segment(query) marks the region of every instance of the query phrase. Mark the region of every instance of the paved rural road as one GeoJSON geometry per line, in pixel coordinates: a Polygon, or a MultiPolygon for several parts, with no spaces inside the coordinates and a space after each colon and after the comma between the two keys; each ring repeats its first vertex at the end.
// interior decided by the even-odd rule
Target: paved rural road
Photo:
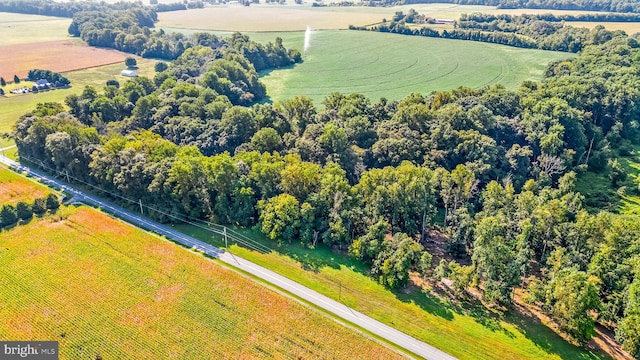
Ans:
{"type": "Polygon", "coordinates": [[[308,302],[356,325],[386,340],[427,359],[440,360],[450,360],[455,358],[431,346],[367,316],[308,288],[258,265],[229,253],[168,227],[145,218],[106,201],[78,190],[66,183],[45,175],[0,155],[0,162],[10,166],[35,178],[42,182],[61,189],[70,194],[80,201],[90,205],[99,207],[131,223],[165,236],[179,243],[207,254],[266,281],[308,302]]]}

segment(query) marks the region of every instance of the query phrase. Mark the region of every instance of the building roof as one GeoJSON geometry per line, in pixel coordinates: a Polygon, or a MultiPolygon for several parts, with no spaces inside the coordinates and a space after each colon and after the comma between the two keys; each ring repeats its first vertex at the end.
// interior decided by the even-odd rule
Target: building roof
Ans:
{"type": "Polygon", "coordinates": [[[133,70],[122,70],[121,73],[122,76],[132,77],[136,77],[137,75],[137,71],[133,70]]]}

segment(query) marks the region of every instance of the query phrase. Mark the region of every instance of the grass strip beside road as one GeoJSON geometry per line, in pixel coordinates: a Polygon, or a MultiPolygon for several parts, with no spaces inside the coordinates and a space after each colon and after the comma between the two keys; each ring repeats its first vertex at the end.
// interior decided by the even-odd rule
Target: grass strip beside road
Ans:
{"type": "MultiPolygon", "coordinates": [[[[453,303],[416,287],[410,287],[397,292],[389,291],[370,277],[363,265],[341,254],[324,247],[309,249],[297,244],[279,246],[265,239],[254,229],[247,230],[236,229],[249,237],[273,249],[271,253],[263,254],[235,245],[230,245],[229,250],[234,254],[258,264],[357,310],[461,359],[566,359],[602,359],[606,357],[598,353],[588,351],[567,342],[538,321],[513,314],[504,314],[490,311],[475,303],[453,303]]],[[[224,247],[224,239],[201,228],[190,225],[175,225],[176,229],[216,246],[224,247]]]]}

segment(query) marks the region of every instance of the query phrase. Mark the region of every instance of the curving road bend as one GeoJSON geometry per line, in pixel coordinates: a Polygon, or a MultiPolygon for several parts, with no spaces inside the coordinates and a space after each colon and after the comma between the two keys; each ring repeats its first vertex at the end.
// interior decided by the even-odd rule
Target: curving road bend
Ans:
{"type": "Polygon", "coordinates": [[[29,175],[44,183],[60,189],[72,195],[78,200],[87,204],[101,208],[128,222],[167,237],[174,241],[218,259],[267,282],[368,331],[398,346],[426,359],[439,360],[451,360],[456,359],[442,351],[346,306],[272,271],[168,227],[140,216],[111,203],[76,189],[64,182],[40,173],[12,160],[0,155],[0,162],[29,175]]]}

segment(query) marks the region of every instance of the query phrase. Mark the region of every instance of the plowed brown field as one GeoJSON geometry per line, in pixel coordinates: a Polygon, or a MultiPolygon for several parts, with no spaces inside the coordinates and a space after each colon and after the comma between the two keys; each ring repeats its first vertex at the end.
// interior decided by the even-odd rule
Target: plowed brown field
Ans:
{"type": "Polygon", "coordinates": [[[24,79],[30,69],[45,69],[60,72],[82,69],[124,61],[128,54],[115,50],[91,47],[79,44],[73,40],[62,40],[58,41],[0,46],[0,75],[8,81],[12,81],[15,74],[24,79]]]}

